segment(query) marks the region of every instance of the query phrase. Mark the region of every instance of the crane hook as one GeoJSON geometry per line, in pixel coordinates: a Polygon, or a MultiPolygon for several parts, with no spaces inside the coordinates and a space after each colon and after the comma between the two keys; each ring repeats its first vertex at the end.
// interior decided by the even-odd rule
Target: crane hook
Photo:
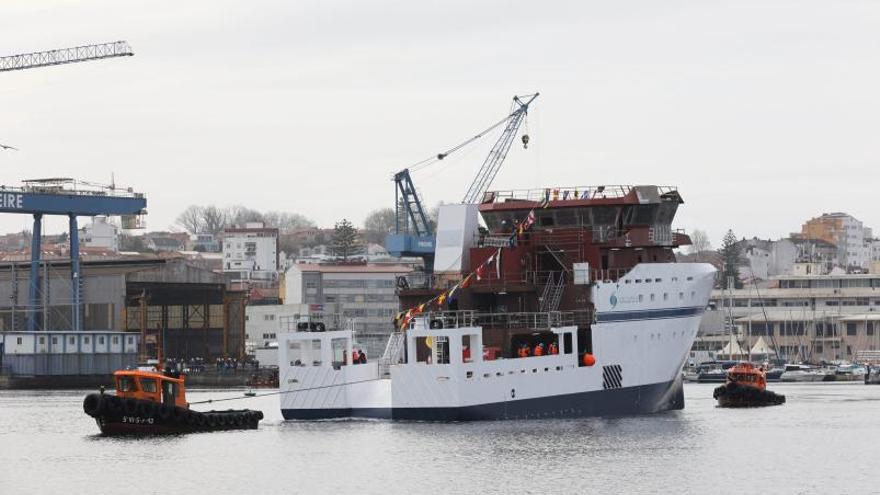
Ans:
{"type": "Polygon", "coordinates": [[[523,134],[521,138],[523,144],[523,148],[526,149],[527,149],[529,141],[529,135],[527,134],[523,134]]]}

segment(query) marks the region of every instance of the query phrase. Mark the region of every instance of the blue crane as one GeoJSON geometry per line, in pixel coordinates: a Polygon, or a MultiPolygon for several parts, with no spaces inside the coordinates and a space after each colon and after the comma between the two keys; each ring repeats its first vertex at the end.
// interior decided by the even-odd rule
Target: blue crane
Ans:
{"type": "MultiPolygon", "coordinates": [[[[395,232],[386,236],[385,247],[392,256],[415,256],[424,258],[426,271],[432,271],[436,240],[432,228],[411,177],[410,167],[394,174],[395,190],[395,232]]],[[[486,134],[503,125],[505,129],[493,146],[463,198],[462,203],[471,204],[481,200],[493,181],[505,159],[519,129],[528,112],[529,105],[538,97],[539,93],[521,96],[514,96],[511,111],[506,117],[483,131],[452,148],[413,165],[412,169],[419,169],[442,160],[451,154],[480,139],[486,134]]],[[[522,140],[524,147],[528,145],[529,135],[523,135],[522,140]]]]}

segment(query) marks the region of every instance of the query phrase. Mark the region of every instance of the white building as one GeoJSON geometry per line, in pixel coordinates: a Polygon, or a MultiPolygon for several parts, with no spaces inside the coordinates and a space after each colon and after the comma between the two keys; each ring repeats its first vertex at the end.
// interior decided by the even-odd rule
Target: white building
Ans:
{"type": "Polygon", "coordinates": [[[95,216],[89,224],[85,225],[82,231],[80,242],[83,246],[88,247],[102,248],[118,252],[119,248],[119,243],[118,238],[119,232],[119,228],[108,221],[107,216],[95,216]]]}
{"type": "Polygon", "coordinates": [[[239,279],[277,280],[279,264],[279,251],[278,247],[279,232],[277,228],[267,228],[261,223],[248,223],[242,228],[228,228],[224,230],[223,251],[223,271],[229,273],[238,273],[239,279]]]}
{"type": "Polygon", "coordinates": [[[872,254],[872,232],[870,228],[865,227],[863,223],[849,214],[839,212],[827,213],[809,220],[802,226],[801,238],[820,239],[835,244],[838,249],[838,258],[841,265],[846,268],[861,268],[866,269],[870,266],[872,254]]]}
{"type": "Polygon", "coordinates": [[[396,264],[306,264],[298,263],[290,267],[285,274],[282,297],[286,304],[338,304],[341,315],[357,332],[359,340],[367,349],[368,356],[378,356],[384,349],[385,341],[393,328],[393,318],[399,310],[399,302],[396,292],[397,277],[409,273],[412,267],[396,264]]]}

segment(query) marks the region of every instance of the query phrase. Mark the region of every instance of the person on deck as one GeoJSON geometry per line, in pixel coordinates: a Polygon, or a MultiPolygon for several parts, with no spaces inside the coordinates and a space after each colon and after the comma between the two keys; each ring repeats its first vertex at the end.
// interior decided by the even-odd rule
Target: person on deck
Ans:
{"type": "Polygon", "coordinates": [[[366,364],[367,362],[367,358],[366,353],[362,350],[360,350],[359,353],[358,363],[361,364],[366,364]]]}
{"type": "Polygon", "coordinates": [[[356,348],[352,350],[352,364],[359,364],[360,360],[360,358],[358,350],[356,348]]]}
{"type": "Polygon", "coordinates": [[[558,347],[556,343],[555,342],[551,342],[551,344],[549,346],[549,354],[554,355],[558,354],[558,347]]]}
{"type": "Polygon", "coordinates": [[[543,356],[544,352],[543,343],[539,343],[535,346],[534,355],[537,356],[543,356]]]}

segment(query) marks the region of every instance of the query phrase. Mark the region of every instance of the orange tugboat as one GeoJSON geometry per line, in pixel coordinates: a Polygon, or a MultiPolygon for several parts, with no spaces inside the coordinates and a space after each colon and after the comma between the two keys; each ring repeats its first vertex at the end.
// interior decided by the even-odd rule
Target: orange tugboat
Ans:
{"type": "Polygon", "coordinates": [[[716,388],[713,395],[718,402],[719,407],[760,407],[774,405],[780,405],[785,403],[785,396],[766,390],[766,374],[763,367],[757,367],[753,364],[748,362],[742,362],[728,369],[726,383],[716,388]]]}
{"type": "Polygon", "coordinates": [[[190,409],[185,397],[185,376],[169,371],[162,373],[150,370],[126,370],[114,372],[115,395],[105,394],[102,387],[101,392],[87,395],[83,403],[84,412],[95,419],[102,433],[108,435],[160,434],[239,429],[256,429],[263,416],[262,411],[238,410],[199,412],[190,409]]]}

